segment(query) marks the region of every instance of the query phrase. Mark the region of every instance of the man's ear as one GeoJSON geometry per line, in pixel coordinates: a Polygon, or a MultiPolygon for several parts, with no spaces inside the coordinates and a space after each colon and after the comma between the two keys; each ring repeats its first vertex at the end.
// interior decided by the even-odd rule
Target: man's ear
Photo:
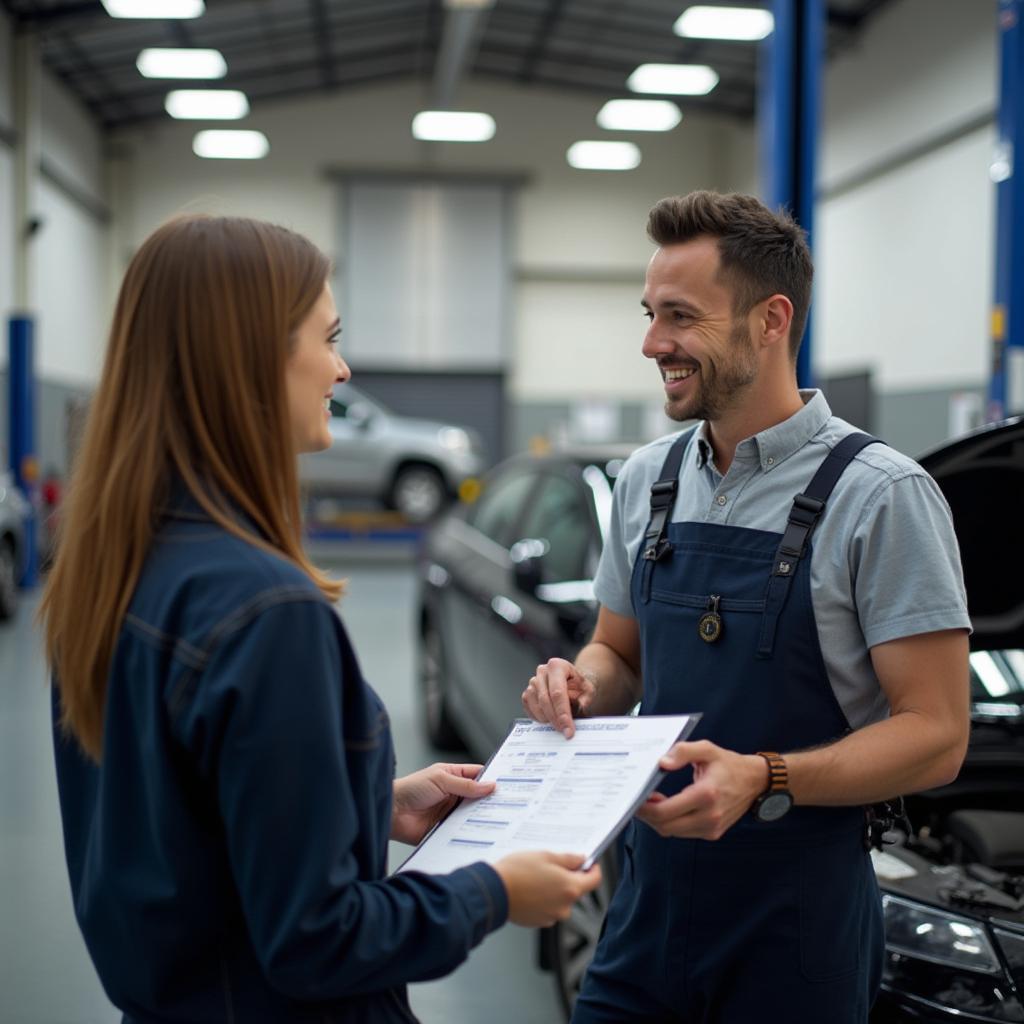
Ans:
{"type": "Polygon", "coordinates": [[[764,345],[775,345],[781,343],[788,343],[789,335],[793,319],[793,304],[789,298],[781,294],[774,294],[759,304],[758,313],[758,322],[760,329],[760,342],[764,345]]]}

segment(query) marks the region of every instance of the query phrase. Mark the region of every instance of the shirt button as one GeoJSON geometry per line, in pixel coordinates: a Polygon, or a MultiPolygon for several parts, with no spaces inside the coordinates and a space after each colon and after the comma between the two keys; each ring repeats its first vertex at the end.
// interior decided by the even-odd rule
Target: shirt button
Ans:
{"type": "Polygon", "coordinates": [[[774,465],[775,459],[769,456],[766,460],[766,464],[770,466],[774,465]]]}
{"type": "Polygon", "coordinates": [[[717,504],[720,506],[724,506],[727,502],[727,497],[724,495],[719,495],[716,499],[717,504]]]}

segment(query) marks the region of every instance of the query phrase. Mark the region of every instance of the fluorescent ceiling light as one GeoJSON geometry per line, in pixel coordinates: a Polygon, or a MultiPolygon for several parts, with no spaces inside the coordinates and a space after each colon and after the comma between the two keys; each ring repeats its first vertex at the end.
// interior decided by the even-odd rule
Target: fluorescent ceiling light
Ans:
{"type": "Polygon", "coordinates": [[[627,80],[627,86],[632,92],[683,95],[706,95],[718,84],[719,77],[713,69],[704,65],[644,64],[637,67],[627,80]]]}
{"type": "Polygon", "coordinates": [[[165,109],[172,117],[182,119],[223,120],[235,120],[243,118],[249,113],[249,105],[245,93],[235,90],[215,90],[185,89],[169,91],[165,100],[165,109]]]}
{"type": "Polygon", "coordinates": [[[269,143],[265,135],[259,131],[237,130],[206,130],[197,133],[193,141],[193,152],[200,157],[218,159],[261,159],[269,152],[269,143]]]}
{"type": "Polygon", "coordinates": [[[151,19],[192,19],[201,16],[205,12],[204,0],[102,0],[103,5],[109,15],[116,18],[151,19]]]}
{"type": "Polygon", "coordinates": [[[630,142],[594,141],[576,141],[567,151],[567,160],[572,167],[579,169],[604,170],[630,170],[639,165],[641,158],[639,147],[630,142]]]}
{"type": "Polygon", "coordinates": [[[144,77],[162,79],[215,79],[224,77],[227,72],[227,65],[220,51],[213,49],[148,48],[143,50],[138,56],[136,64],[139,71],[144,77]]]}
{"type": "Polygon", "coordinates": [[[764,38],[772,32],[774,25],[773,15],[770,11],[752,8],[705,6],[693,6],[686,10],[677,20],[674,26],[675,34],[684,37],[742,41],[756,41],[764,38]]]}
{"type": "Polygon", "coordinates": [[[478,142],[490,140],[495,133],[495,121],[489,114],[478,112],[456,111],[422,111],[415,115],[412,124],[412,135],[418,139],[428,141],[478,142]]]}
{"type": "Polygon", "coordinates": [[[682,113],[677,105],[667,100],[641,100],[619,99],[606,102],[597,115],[596,121],[599,127],[612,130],[657,131],[668,131],[678,125],[682,118],[682,113]]]}

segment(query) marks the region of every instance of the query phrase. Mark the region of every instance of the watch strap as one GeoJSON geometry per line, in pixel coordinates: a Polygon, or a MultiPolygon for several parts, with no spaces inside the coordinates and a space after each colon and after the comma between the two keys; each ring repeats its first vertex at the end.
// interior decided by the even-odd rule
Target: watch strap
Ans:
{"type": "Polygon", "coordinates": [[[762,795],[766,796],[774,793],[788,791],[788,769],[784,759],[778,752],[770,752],[758,751],[756,755],[764,758],[768,766],[768,784],[762,795]]]}

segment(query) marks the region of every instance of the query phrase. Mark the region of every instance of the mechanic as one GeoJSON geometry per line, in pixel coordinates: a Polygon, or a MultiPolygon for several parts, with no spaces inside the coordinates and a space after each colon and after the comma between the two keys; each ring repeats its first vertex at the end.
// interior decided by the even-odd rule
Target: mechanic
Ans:
{"type": "Polygon", "coordinates": [[[697,192],[660,201],[649,213],[648,235],[658,247],[649,264],[642,303],[649,324],[642,348],[662,376],[668,416],[701,423],[637,450],[616,483],[610,532],[594,585],[600,608],[595,632],[574,663],[554,658],[538,668],[522,697],[527,713],[573,736],[572,716],[625,714],[639,701],[641,714],[702,713],[694,739],[675,745],[661,764],[669,773],[626,831],[621,879],[572,1018],[576,1024],[644,1021],[731,1024],[773,1019],[788,1024],[863,1024],[879,985],[884,947],[881,906],[865,836],[869,805],[953,780],[962,764],[968,738],[968,614],[950,511],[934,482],[916,463],[833,416],[821,392],[798,389],[794,367],[811,300],[812,262],[802,230],[751,196],[697,192]]]}

